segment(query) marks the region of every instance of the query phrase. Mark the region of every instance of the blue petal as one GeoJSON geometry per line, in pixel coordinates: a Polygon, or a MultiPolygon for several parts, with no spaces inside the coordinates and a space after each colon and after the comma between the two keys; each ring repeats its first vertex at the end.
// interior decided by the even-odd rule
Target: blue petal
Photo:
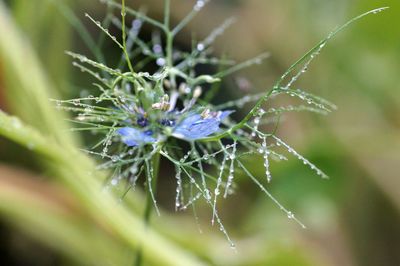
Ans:
{"type": "Polygon", "coordinates": [[[204,119],[198,114],[191,115],[186,118],[174,129],[173,136],[184,139],[189,140],[194,140],[204,138],[210,135],[219,131],[220,129],[219,127],[222,120],[232,113],[232,111],[224,111],[217,116],[204,119]]]}
{"type": "Polygon", "coordinates": [[[141,131],[137,129],[128,127],[126,127],[118,130],[117,131],[118,134],[122,136],[122,142],[131,147],[132,147],[149,143],[153,143],[156,142],[156,138],[155,140],[148,131],[144,132],[141,131]]]}
{"type": "Polygon", "coordinates": [[[229,110],[227,111],[223,111],[219,116],[220,121],[221,121],[223,120],[231,114],[235,112],[236,111],[229,110]]]}

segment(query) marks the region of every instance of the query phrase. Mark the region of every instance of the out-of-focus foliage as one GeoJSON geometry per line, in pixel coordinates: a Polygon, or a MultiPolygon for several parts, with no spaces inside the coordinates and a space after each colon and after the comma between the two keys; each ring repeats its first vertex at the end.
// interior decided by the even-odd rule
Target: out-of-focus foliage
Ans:
{"type": "MultiPolygon", "coordinates": [[[[195,220],[189,217],[167,213],[153,221],[158,233],[190,253],[194,253],[215,265],[398,265],[400,261],[398,250],[400,243],[400,178],[400,120],[399,59],[400,36],[398,32],[400,5],[399,1],[353,0],[325,1],[317,0],[292,1],[271,0],[265,1],[243,0],[239,1],[213,1],[179,38],[179,46],[189,47],[193,29],[199,39],[227,17],[234,15],[239,20],[220,42],[215,53],[227,54],[239,60],[248,58],[263,51],[271,51],[272,59],[258,68],[253,68],[225,82],[221,99],[240,97],[244,92],[239,92],[235,83],[238,77],[247,77],[258,90],[269,88],[274,80],[298,57],[336,26],[359,13],[381,6],[390,6],[391,10],[380,16],[368,18],[340,35],[315,62],[299,84],[303,88],[322,95],[337,104],[339,110],[327,117],[320,118],[309,114],[293,114],[285,117],[279,132],[304,154],[329,174],[330,181],[322,181],[296,161],[271,165],[275,178],[269,188],[280,201],[291,207],[309,228],[302,230],[291,223],[254,187],[241,180],[236,197],[224,203],[222,215],[229,230],[238,244],[238,254],[233,254],[224,239],[208,226],[207,211],[198,206],[202,234],[198,233],[195,220]]],[[[45,167],[33,166],[30,160],[41,166],[44,159],[0,138],[0,158],[20,168],[28,168],[39,174],[23,173],[3,165],[0,169],[1,251],[5,264],[34,262],[38,265],[70,264],[74,265],[95,264],[97,260],[108,259],[119,265],[126,265],[133,255],[124,242],[101,223],[86,214],[78,198],[57,181],[47,182],[52,175],[45,167]]],[[[47,0],[9,0],[15,25],[24,35],[24,45],[16,43],[12,32],[5,33],[9,38],[9,53],[0,56],[0,107],[21,116],[26,123],[47,131],[44,123],[60,123],[58,116],[45,99],[36,100],[29,95],[31,90],[42,91],[42,95],[79,95],[78,88],[69,84],[90,86],[90,82],[82,79],[80,73],[70,69],[64,50],[83,50],[83,43],[56,8],[47,0]],[[37,55],[25,56],[32,46],[37,55]],[[38,111],[42,109],[48,118],[44,120],[38,111]]],[[[173,203],[174,179],[168,175],[168,166],[163,166],[165,170],[160,182],[165,189],[159,192],[159,200],[167,210],[173,203]]],[[[86,1],[68,1],[81,18],[85,11],[102,17],[104,7],[94,0],[86,1]]],[[[145,2],[150,15],[161,18],[162,8],[160,0],[128,1],[136,8],[145,2]]],[[[192,1],[173,0],[173,22],[177,22],[192,6],[192,1]]],[[[125,200],[135,214],[142,212],[142,198],[138,190],[125,200]]],[[[250,159],[248,163],[254,169],[261,169],[262,163],[250,159]]],[[[58,134],[67,136],[69,132],[62,129],[58,134]]],[[[110,48],[107,57],[112,58],[114,51],[110,48]]],[[[87,23],[94,36],[97,32],[87,23]]]]}

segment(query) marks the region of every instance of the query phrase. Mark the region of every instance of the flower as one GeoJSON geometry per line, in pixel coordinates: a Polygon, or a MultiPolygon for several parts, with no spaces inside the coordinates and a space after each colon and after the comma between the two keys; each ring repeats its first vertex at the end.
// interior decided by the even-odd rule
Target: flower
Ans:
{"type": "MultiPolygon", "coordinates": [[[[219,131],[221,121],[231,114],[234,111],[211,112],[207,111],[202,114],[193,113],[189,115],[176,125],[174,120],[163,119],[159,121],[159,126],[173,127],[172,132],[172,136],[189,141],[193,141],[199,139],[204,138],[219,131]]],[[[145,131],[131,127],[125,127],[116,131],[122,138],[122,142],[131,147],[154,143],[158,140],[152,136],[154,135],[154,130],[149,130],[145,131]]]]}

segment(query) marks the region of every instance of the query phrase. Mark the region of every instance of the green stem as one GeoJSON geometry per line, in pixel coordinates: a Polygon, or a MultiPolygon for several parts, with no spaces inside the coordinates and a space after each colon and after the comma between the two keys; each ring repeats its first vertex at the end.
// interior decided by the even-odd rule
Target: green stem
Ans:
{"type": "MultiPolygon", "coordinates": [[[[153,157],[152,159],[153,173],[150,173],[147,169],[146,172],[146,176],[151,175],[152,179],[151,184],[148,183],[147,186],[151,186],[151,188],[154,194],[156,194],[157,190],[157,184],[159,172],[160,157],[160,153],[156,153],[153,157]]],[[[143,218],[144,223],[146,227],[148,227],[150,223],[151,215],[154,208],[154,204],[152,196],[150,192],[150,187],[148,187],[147,195],[146,200],[146,205],[143,218]]],[[[134,264],[135,266],[139,266],[143,265],[143,252],[141,247],[139,246],[136,253],[135,263],[134,264]]]]}
{"type": "MultiPolygon", "coordinates": [[[[174,68],[173,67],[173,45],[174,35],[172,31],[171,33],[170,26],[170,0],[165,0],[164,24],[164,28],[166,29],[165,35],[166,33],[166,55],[167,67],[170,69],[174,68]]],[[[169,77],[170,75],[170,81],[173,89],[176,89],[176,74],[170,72],[169,77]]]]}
{"type": "MultiPolygon", "coordinates": [[[[173,52],[173,35],[169,32],[168,32],[166,37],[167,47],[167,52],[166,50],[167,58],[167,65],[170,70],[173,68],[173,60],[172,56],[173,52]]],[[[176,81],[176,74],[172,71],[170,71],[170,79],[171,85],[173,89],[176,89],[177,86],[176,81]]]]}
{"type": "Polygon", "coordinates": [[[170,27],[170,0],[165,0],[165,4],[164,17],[164,27],[167,29],[171,28],[170,27]]]}
{"type": "Polygon", "coordinates": [[[133,75],[135,73],[132,66],[129,55],[127,50],[126,41],[126,24],[125,20],[126,14],[125,0],[122,0],[121,17],[122,15],[122,29],[123,47],[124,53],[129,69],[133,75]]]}

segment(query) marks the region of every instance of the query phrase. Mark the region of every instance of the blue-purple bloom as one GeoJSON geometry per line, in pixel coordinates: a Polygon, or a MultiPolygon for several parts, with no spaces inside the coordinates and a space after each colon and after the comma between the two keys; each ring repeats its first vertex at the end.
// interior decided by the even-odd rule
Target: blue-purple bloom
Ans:
{"type": "MultiPolygon", "coordinates": [[[[174,122],[166,123],[164,119],[160,124],[162,126],[174,126],[172,130],[172,136],[189,141],[193,141],[199,139],[204,138],[219,131],[220,127],[221,121],[231,114],[234,111],[224,111],[207,114],[205,116],[201,114],[192,113],[181,121],[175,126],[175,120],[174,122]]],[[[125,127],[116,131],[122,138],[122,142],[131,147],[154,143],[157,141],[152,130],[145,131],[130,127],[125,127]]]]}

